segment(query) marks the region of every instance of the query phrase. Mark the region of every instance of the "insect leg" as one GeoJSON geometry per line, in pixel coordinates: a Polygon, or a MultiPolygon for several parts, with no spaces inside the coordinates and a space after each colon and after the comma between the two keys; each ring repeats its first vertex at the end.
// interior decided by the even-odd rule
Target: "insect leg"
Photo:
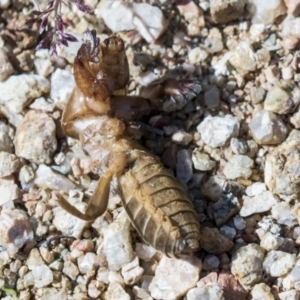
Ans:
{"type": "Polygon", "coordinates": [[[81,212],[73,206],[60,195],[58,195],[58,201],[59,205],[69,213],[83,220],[88,221],[92,221],[103,214],[106,211],[108,203],[110,188],[110,184],[112,177],[111,171],[107,173],[109,174],[104,174],[99,180],[95,191],[91,198],[90,198],[86,212],[84,213],[81,212]]]}

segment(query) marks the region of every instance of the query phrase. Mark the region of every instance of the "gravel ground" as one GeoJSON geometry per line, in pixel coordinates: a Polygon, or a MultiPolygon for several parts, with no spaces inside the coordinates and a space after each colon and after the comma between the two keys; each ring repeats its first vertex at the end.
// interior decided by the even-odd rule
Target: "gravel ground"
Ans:
{"type": "Polygon", "coordinates": [[[60,123],[62,112],[75,85],[72,73],[72,64],[81,42],[71,43],[69,47],[60,49],[57,57],[51,57],[46,49],[34,50],[38,40],[37,27],[24,24],[33,7],[30,1],[0,0],[0,299],[105,299],[109,300],[150,299],[220,299],[230,300],[257,299],[296,300],[300,298],[300,208],[299,202],[300,180],[300,109],[300,58],[299,46],[300,30],[300,2],[295,0],[226,0],[173,1],[163,0],[122,2],[89,0],[84,2],[94,8],[90,14],[81,13],[74,5],[62,11],[63,19],[71,25],[67,29],[80,40],[87,28],[96,29],[101,40],[118,31],[124,40],[131,74],[127,94],[136,95],[142,86],[164,75],[176,78],[193,78],[199,80],[202,89],[197,96],[183,105],[167,101],[160,111],[154,111],[145,121],[141,143],[161,160],[187,188],[201,222],[201,249],[192,256],[183,260],[168,258],[143,242],[131,225],[122,206],[117,187],[112,188],[107,212],[93,223],[82,221],[65,212],[57,203],[57,192],[61,193],[75,206],[83,212],[99,178],[92,173],[93,163],[83,152],[77,140],[64,136],[60,123]]]}

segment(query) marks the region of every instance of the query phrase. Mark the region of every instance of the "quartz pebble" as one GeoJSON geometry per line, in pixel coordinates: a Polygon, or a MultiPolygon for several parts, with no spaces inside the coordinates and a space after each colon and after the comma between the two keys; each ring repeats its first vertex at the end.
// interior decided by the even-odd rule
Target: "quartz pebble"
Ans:
{"type": "Polygon", "coordinates": [[[223,117],[210,117],[212,116],[207,117],[197,126],[197,130],[201,135],[201,137],[206,144],[214,148],[224,146],[227,141],[232,137],[237,137],[239,133],[239,129],[240,127],[239,122],[237,118],[230,115],[227,115],[223,117]]]}
{"type": "Polygon", "coordinates": [[[239,1],[241,0],[230,0],[225,2],[221,0],[211,0],[210,3],[210,8],[211,14],[213,21],[220,24],[229,22],[240,17],[242,15],[244,8],[245,4],[245,0],[239,1]]]}
{"type": "Polygon", "coordinates": [[[131,262],[126,265],[122,267],[121,273],[124,279],[125,284],[132,285],[138,282],[142,276],[144,271],[144,269],[139,266],[139,260],[137,256],[131,262]]]}
{"type": "Polygon", "coordinates": [[[75,281],[77,276],[78,276],[79,272],[79,270],[77,266],[73,263],[70,261],[66,261],[65,263],[64,261],[64,266],[62,272],[68,276],[70,278],[75,281]]]}
{"type": "Polygon", "coordinates": [[[56,106],[57,107],[62,110],[63,110],[67,102],[70,97],[75,86],[75,83],[74,78],[72,73],[67,70],[60,69],[58,68],[52,73],[51,80],[51,84],[50,97],[54,102],[56,106]]]}
{"type": "Polygon", "coordinates": [[[210,300],[225,300],[223,293],[222,287],[220,284],[214,283],[209,283],[203,287],[198,287],[190,290],[187,294],[186,299],[189,300],[205,299],[210,300]]]}
{"type": "Polygon", "coordinates": [[[89,252],[84,255],[79,257],[78,257],[77,261],[78,263],[78,267],[81,274],[85,274],[94,270],[100,265],[100,259],[95,253],[89,252]]]}
{"type": "Polygon", "coordinates": [[[193,165],[196,170],[205,171],[211,170],[216,167],[216,162],[210,159],[209,155],[206,154],[201,152],[197,149],[195,149],[192,154],[192,157],[193,165]]]}
{"type": "Polygon", "coordinates": [[[252,197],[247,196],[243,196],[243,205],[241,209],[240,214],[242,217],[246,217],[256,213],[260,213],[268,211],[276,204],[278,203],[278,201],[273,195],[270,191],[263,191],[263,192],[259,194],[252,197]]]}
{"type": "Polygon", "coordinates": [[[223,172],[227,179],[234,179],[242,177],[242,178],[246,178],[246,179],[250,177],[252,173],[252,169],[254,164],[253,160],[247,156],[241,155],[233,155],[227,163],[224,168],[223,172]]]}
{"type": "Polygon", "coordinates": [[[182,15],[187,22],[187,32],[189,36],[193,36],[198,34],[201,28],[204,27],[205,23],[204,16],[202,11],[200,7],[193,1],[177,1],[176,4],[180,14],[182,15]]]}
{"type": "Polygon", "coordinates": [[[158,38],[167,28],[168,22],[164,17],[161,10],[159,8],[146,3],[128,3],[118,0],[113,2],[108,0],[104,1],[101,1],[101,5],[96,9],[95,14],[103,19],[107,27],[114,32],[117,32],[127,30],[137,30],[144,39],[148,42],[152,42],[158,38]]]}
{"type": "Polygon", "coordinates": [[[289,290],[291,291],[287,291],[279,293],[278,296],[280,300],[298,300],[300,295],[298,291],[294,290],[289,290]]]}
{"type": "Polygon", "coordinates": [[[7,153],[7,152],[0,151],[0,178],[3,177],[11,175],[19,169],[20,163],[18,159],[15,155],[7,153]]]}
{"type": "Polygon", "coordinates": [[[0,245],[6,247],[9,253],[14,254],[18,251],[18,249],[22,247],[27,243],[33,240],[34,234],[31,225],[25,212],[21,210],[17,209],[10,210],[6,209],[3,209],[0,214],[0,245]]]}
{"type": "Polygon", "coordinates": [[[154,255],[155,255],[156,251],[152,246],[144,245],[146,244],[136,243],[136,248],[137,256],[141,259],[147,262],[149,262],[154,255]]]}
{"type": "Polygon", "coordinates": [[[30,110],[26,115],[24,119],[21,123],[17,128],[14,143],[16,150],[17,155],[27,159],[32,162],[37,164],[41,164],[45,163],[48,164],[52,161],[52,157],[57,148],[56,131],[56,126],[53,119],[44,113],[40,113],[30,110]]]}
{"type": "Polygon", "coordinates": [[[53,171],[52,170],[51,168],[45,165],[41,164],[36,171],[36,175],[34,179],[34,183],[38,186],[42,188],[48,188],[65,192],[69,192],[71,190],[75,188],[75,184],[70,180],[66,177],[53,171]]]}
{"type": "Polygon", "coordinates": [[[124,209],[118,217],[116,221],[103,228],[104,239],[103,242],[103,251],[106,256],[110,270],[117,271],[130,262],[132,258],[133,254],[131,243],[130,232],[129,233],[130,222],[127,217],[124,209]]]}
{"type": "Polygon", "coordinates": [[[111,283],[110,283],[108,287],[107,292],[105,292],[105,299],[110,300],[129,300],[131,299],[129,295],[129,294],[126,293],[124,289],[119,283],[115,282],[111,283]]]}
{"type": "Polygon", "coordinates": [[[195,64],[199,63],[203,61],[205,61],[209,54],[208,53],[206,50],[199,47],[197,47],[192,49],[191,49],[188,54],[188,56],[190,63],[195,64]]]}
{"type": "MultiPolygon", "coordinates": [[[[59,207],[54,211],[53,225],[60,231],[65,235],[70,235],[75,237],[76,238],[80,238],[84,229],[87,226],[88,222],[81,220],[74,216],[70,214],[66,211],[59,207]]],[[[76,208],[83,213],[86,209],[86,203],[81,202],[76,199],[75,200],[70,197],[69,198],[69,202],[76,208]]]]}
{"type": "Polygon", "coordinates": [[[186,259],[182,259],[178,260],[173,258],[168,258],[164,255],[162,259],[161,259],[155,272],[155,275],[149,287],[150,292],[152,297],[158,299],[163,299],[167,300],[176,299],[186,294],[188,290],[195,286],[199,278],[199,274],[202,268],[201,261],[196,258],[197,257],[192,256],[186,259]]]}
{"type": "Polygon", "coordinates": [[[0,181],[0,196],[1,194],[0,202],[0,206],[10,202],[11,201],[18,199],[21,195],[19,187],[16,185],[17,184],[0,181]]]}
{"type": "Polygon", "coordinates": [[[255,244],[249,244],[246,246],[241,247],[233,253],[232,260],[231,272],[238,280],[245,290],[249,290],[254,287],[255,284],[260,282],[263,274],[262,269],[262,265],[264,257],[265,250],[259,246],[255,244]]]}
{"type": "Polygon", "coordinates": [[[280,117],[269,111],[263,110],[255,114],[249,125],[252,135],[255,141],[259,144],[265,145],[266,144],[278,144],[282,142],[287,136],[288,130],[283,122],[280,117]]]}
{"type": "Polygon", "coordinates": [[[271,292],[271,288],[267,285],[264,283],[258,283],[260,284],[256,284],[251,292],[252,299],[255,300],[259,300],[264,299],[269,300],[273,300],[275,299],[271,292]]]}
{"type": "Polygon", "coordinates": [[[286,12],[286,9],[284,4],[282,0],[271,0],[267,2],[262,2],[258,0],[251,0],[251,4],[254,6],[252,10],[254,11],[254,14],[252,18],[252,23],[254,23],[273,24],[276,18],[286,12]]]}
{"type": "Polygon", "coordinates": [[[48,93],[50,89],[50,85],[48,80],[42,76],[33,74],[24,74],[20,75],[13,75],[9,77],[6,81],[0,83],[0,88],[1,92],[0,97],[0,105],[4,105],[10,112],[15,113],[21,113],[26,106],[30,104],[33,99],[41,96],[45,93],[48,93]]]}
{"type": "Polygon", "coordinates": [[[32,273],[34,280],[34,284],[36,288],[40,288],[49,285],[53,280],[53,274],[49,267],[43,264],[43,265],[35,267],[32,271],[32,273]]]}
{"type": "Polygon", "coordinates": [[[265,258],[263,262],[263,269],[269,274],[273,277],[279,277],[287,274],[294,266],[296,262],[296,256],[295,254],[291,254],[281,251],[271,250],[271,251],[267,253],[265,258]]]}
{"type": "Polygon", "coordinates": [[[177,144],[181,145],[185,145],[185,146],[189,144],[192,140],[192,135],[182,130],[181,130],[174,132],[172,135],[172,141],[176,143],[177,144]]]}

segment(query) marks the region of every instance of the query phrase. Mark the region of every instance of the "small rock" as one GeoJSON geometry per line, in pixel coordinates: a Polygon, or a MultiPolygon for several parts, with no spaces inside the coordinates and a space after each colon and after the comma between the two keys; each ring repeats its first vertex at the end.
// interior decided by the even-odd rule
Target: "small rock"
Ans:
{"type": "Polygon", "coordinates": [[[207,181],[202,185],[201,190],[201,191],[205,197],[214,202],[218,201],[222,195],[226,187],[226,179],[223,177],[216,175],[209,177],[207,181]]]}
{"type": "Polygon", "coordinates": [[[266,232],[261,239],[260,246],[267,250],[267,251],[274,250],[279,250],[284,243],[285,242],[284,238],[275,235],[270,232],[266,232]]]}
{"type": "Polygon", "coordinates": [[[263,191],[262,193],[253,197],[243,196],[243,205],[240,214],[242,217],[246,217],[256,213],[260,213],[268,211],[276,204],[278,203],[278,201],[273,195],[270,191],[263,191]]]}
{"type": "Polygon", "coordinates": [[[55,104],[52,102],[48,101],[43,97],[39,97],[41,98],[37,98],[29,107],[30,109],[43,111],[46,112],[53,112],[55,107],[55,104]]]}
{"type": "Polygon", "coordinates": [[[182,130],[178,130],[172,134],[172,141],[176,143],[177,144],[186,146],[187,145],[192,141],[192,135],[182,130]]]}
{"type": "Polygon", "coordinates": [[[148,292],[144,289],[137,287],[139,286],[134,286],[133,288],[133,292],[137,299],[150,300],[152,300],[153,299],[148,292]]]}
{"type": "Polygon", "coordinates": [[[239,211],[239,202],[236,196],[235,198],[232,193],[228,193],[230,194],[223,194],[219,200],[219,201],[211,205],[211,208],[213,216],[217,225],[218,226],[219,226],[225,223],[234,215],[239,211]]]}
{"type": "Polygon", "coordinates": [[[205,104],[206,105],[208,109],[217,109],[220,105],[220,93],[219,89],[215,86],[211,87],[209,90],[205,92],[204,96],[204,100],[205,104]]]}
{"type": "Polygon", "coordinates": [[[110,270],[117,271],[127,264],[132,260],[133,252],[131,244],[131,240],[129,228],[130,228],[130,222],[127,217],[125,210],[122,210],[116,221],[103,228],[104,239],[103,242],[103,251],[106,256],[110,270]]]}
{"type": "Polygon", "coordinates": [[[290,254],[282,251],[270,250],[272,251],[268,252],[263,262],[263,268],[267,273],[273,277],[278,277],[286,275],[294,266],[296,262],[296,255],[294,254],[290,254]]]}
{"type": "Polygon", "coordinates": [[[235,217],[234,215],[233,221],[234,225],[237,230],[244,230],[246,227],[246,222],[240,215],[236,215],[235,217]]]}
{"type": "Polygon", "coordinates": [[[132,285],[138,282],[142,276],[144,272],[144,269],[139,266],[139,260],[137,256],[136,255],[135,259],[126,265],[122,267],[121,273],[124,279],[125,284],[130,285],[132,285]]]}
{"type": "Polygon", "coordinates": [[[214,148],[224,146],[227,141],[232,137],[237,137],[239,133],[239,129],[240,127],[238,119],[230,115],[227,115],[223,117],[210,117],[212,116],[207,117],[197,126],[197,130],[201,135],[201,137],[206,144],[214,148]]]}
{"type": "Polygon", "coordinates": [[[85,274],[94,270],[100,265],[100,259],[95,253],[89,252],[84,255],[79,257],[78,257],[77,261],[79,270],[81,274],[85,274]]]}
{"type": "Polygon", "coordinates": [[[193,64],[196,64],[205,61],[208,56],[209,55],[207,51],[199,47],[197,47],[192,49],[191,49],[188,54],[189,62],[193,64]]]}
{"type": "Polygon", "coordinates": [[[176,1],[176,5],[179,11],[179,12],[184,18],[187,22],[187,32],[189,36],[191,36],[198,35],[202,27],[204,27],[205,23],[204,16],[202,11],[200,7],[193,1],[186,1],[182,0],[184,1],[176,1]]]}
{"type": "Polygon", "coordinates": [[[257,104],[261,102],[264,98],[266,93],[265,89],[264,89],[261,87],[252,87],[250,90],[250,94],[251,100],[253,104],[257,104]]]}
{"type": "Polygon", "coordinates": [[[297,218],[299,223],[299,214],[297,210],[293,211],[293,210],[290,204],[285,202],[281,202],[274,205],[271,212],[273,218],[280,224],[287,225],[285,226],[291,227],[297,224],[297,218]]]}
{"type": "Polygon", "coordinates": [[[78,276],[79,272],[78,268],[75,264],[70,261],[66,261],[65,263],[64,261],[64,266],[62,272],[65,274],[71,279],[75,281],[77,276],[78,276]]]}
{"type": "Polygon", "coordinates": [[[285,3],[287,7],[287,12],[288,14],[293,16],[295,17],[299,16],[300,12],[300,4],[299,0],[284,0],[285,3]]]}
{"type": "Polygon", "coordinates": [[[0,9],[4,10],[5,9],[9,7],[11,3],[11,1],[9,0],[1,0],[0,3],[0,9]]]}
{"type": "Polygon", "coordinates": [[[220,264],[220,261],[217,256],[209,254],[210,255],[207,255],[203,261],[203,270],[207,271],[211,271],[215,269],[219,269],[218,268],[220,264]]]}
{"type": "Polygon", "coordinates": [[[19,169],[20,163],[18,159],[15,155],[7,153],[7,152],[0,151],[0,178],[3,177],[8,176],[14,173],[19,169]]]}
{"type": "Polygon", "coordinates": [[[244,10],[245,2],[244,0],[241,1],[237,0],[230,0],[225,2],[221,0],[210,0],[210,8],[211,14],[213,21],[219,24],[227,23],[238,18],[242,15],[244,10]]]}
{"type": "Polygon", "coordinates": [[[235,228],[225,225],[224,224],[221,228],[220,226],[220,232],[231,240],[233,240],[236,235],[236,233],[237,233],[235,228]]]}
{"type": "Polygon", "coordinates": [[[251,0],[251,4],[254,6],[252,10],[254,14],[252,18],[252,23],[254,24],[258,23],[269,24],[273,24],[276,18],[281,15],[286,13],[286,8],[282,0],[271,0],[267,2],[262,2],[258,0],[251,0]]]}
{"type": "Polygon", "coordinates": [[[70,180],[66,177],[60,174],[55,172],[49,167],[45,165],[41,164],[36,171],[36,175],[34,181],[35,184],[40,187],[45,189],[49,189],[61,191],[68,193],[71,190],[75,189],[75,184],[70,180]]]}
{"type": "Polygon", "coordinates": [[[105,299],[110,300],[129,300],[131,299],[129,295],[128,295],[120,284],[116,282],[111,282],[108,287],[107,292],[105,292],[105,299]]]}
{"type": "Polygon", "coordinates": [[[38,75],[30,74],[24,74],[20,75],[15,75],[11,76],[4,82],[0,82],[0,88],[1,92],[0,99],[0,104],[8,108],[9,111],[13,113],[21,113],[26,106],[34,99],[41,96],[45,93],[48,93],[50,89],[50,85],[48,80],[42,76],[38,75]]]}
{"type": "Polygon", "coordinates": [[[262,264],[265,252],[264,249],[255,244],[249,244],[246,246],[241,247],[233,253],[232,260],[231,272],[240,282],[244,289],[249,290],[257,283],[261,281],[263,272],[262,268],[262,264]]]}
{"type": "Polygon", "coordinates": [[[246,178],[246,179],[250,177],[252,173],[252,169],[254,165],[254,161],[250,158],[248,156],[240,155],[233,155],[230,159],[226,164],[223,170],[223,172],[227,179],[246,178]]]}
{"type": "Polygon", "coordinates": [[[218,282],[223,288],[223,293],[225,300],[229,300],[233,299],[238,300],[245,300],[248,293],[244,289],[239,283],[233,275],[228,272],[224,271],[221,271],[219,275],[217,283],[218,282]]]}
{"type": "Polygon", "coordinates": [[[266,98],[264,102],[264,109],[279,114],[287,114],[293,112],[298,105],[300,101],[300,90],[288,81],[284,81],[279,85],[272,87],[268,92],[266,98]]]}
{"type": "MultiPolygon", "coordinates": [[[[81,220],[74,216],[70,214],[62,208],[58,207],[55,211],[54,209],[54,215],[53,224],[57,229],[57,230],[61,231],[63,235],[69,235],[74,236],[74,237],[79,239],[81,237],[82,233],[86,226],[87,226],[88,222],[81,220]]],[[[86,203],[81,202],[80,203],[81,199],[74,199],[70,196],[69,195],[69,200],[70,204],[71,204],[81,212],[85,212],[87,205],[86,203]]],[[[70,190],[70,194],[71,196],[71,192],[70,190]]]]}
{"type": "Polygon", "coordinates": [[[16,184],[12,183],[5,183],[1,181],[0,182],[0,196],[1,194],[0,202],[0,206],[1,206],[9,202],[17,199],[21,196],[21,192],[19,188],[16,184]]]}
{"type": "Polygon", "coordinates": [[[51,86],[50,97],[54,102],[57,108],[63,110],[72,93],[75,86],[75,82],[73,74],[69,71],[57,68],[53,73],[51,77],[51,86]]]}
{"type": "Polygon", "coordinates": [[[36,57],[34,60],[34,64],[36,72],[37,73],[42,76],[44,77],[48,77],[54,70],[54,68],[50,59],[50,57],[44,58],[36,57]]]}
{"type": "Polygon", "coordinates": [[[231,149],[234,154],[246,154],[248,150],[248,146],[246,142],[238,139],[236,138],[231,138],[230,145],[231,149]]]}
{"type": "Polygon", "coordinates": [[[192,154],[192,159],[194,167],[196,170],[205,171],[211,170],[216,167],[216,162],[210,159],[209,155],[206,154],[199,151],[199,149],[195,149],[192,154]]]}
{"type": "Polygon", "coordinates": [[[36,288],[40,288],[48,285],[53,282],[53,274],[49,267],[43,264],[43,265],[35,267],[32,271],[32,273],[34,280],[34,285],[36,288]]]}
{"type": "Polygon", "coordinates": [[[99,285],[96,280],[93,280],[89,283],[88,288],[88,296],[93,299],[99,299],[100,296],[102,292],[99,288],[99,285]]]}
{"type": "Polygon", "coordinates": [[[286,138],[288,131],[284,123],[281,118],[273,113],[268,111],[262,110],[254,115],[252,120],[249,125],[252,135],[255,141],[259,144],[265,145],[266,144],[278,144],[282,142],[286,138]]]}
{"type": "Polygon", "coordinates": [[[224,48],[222,37],[222,34],[218,28],[214,27],[210,29],[208,36],[204,41],[204,47],[207,52],[211,54],[217,53],[222,51],[224,48]]]}
{"type": "Polygon", "coordinates": [[[33,248],[30,252],[28,256],[27,261],[26,263],[29,270],[32,270],[39,266],[43,265],[44,263],[44,262],[38,250],[39,249],[33,248]]]}
{"type": "Polygon", "coordinates": [[[191,289],[187,294],[186,297],[187,300],[196,300],[200,299],[215,300],[225,300],[223,293],[222,287],[220,284],[216,283],[208,283],[203,287],[199,287],[191,289]]]}
{"type": "Polygon", "coordinates": [[[150,262],[152,258],[155,254],[157,251],[152,246],[144,245],[146,244],[136,243],[136,248],[137,256],[141,259],[147,262],[150,262]]]}
{"type": "Polygon", "coordinates": [[[191,180],[191,179],[193,175],[193,169],[191,153],[189,150],[184,149],[177,152],[176,174],[177,179],[185,183],[186,183],[191,180]]]}
{"type": "Polygon", "coordinates": [[[5,247],[6,247],[9,252],[13,254],[17,252],[19,248],[23,247],[26,243],[32,241],[34,237],[34,234],[25,212],[21,210],[17,209],[12,210],[2,209],[0,216],[0,244],[5,247]]]}
{"type": "Polygon", "coordinates": [[[33,111],[29,111],[21,123],[17,128],[14,143],[16,150],[17,155],[25,158],[34,163],[39,164],[44,163],[48,164],[52,161],[52,157],[57,148],[56,131],[56,126],[53,119],[47,115],[48,114],[33,111]]]}
{"type": "Polygon", "coordinates": [[[300,295],[298,291],[294,290],[289,290],[291,291],[287,291],[279,293],[278,296],[280,300],[298,300],[300,295]]]}
{"type": "Polygon", "coordinates": [[[201,235],[200,243],[202,248],[209,253],[217,255],[222,253],[225,252],[230,251],[234,244],[233,243],[229,238],[222,234],[221,234],[217,228],[202,227],[200,231],[201,235]]]}
{"type": "Polygon", "coordinates": [[[240,73],[245,73],[252,72],[256,70],[257,66],[255,58],[255,54],[249,42],[247,41],[241,41],[241,42],[237,44],[234,50],[233,50],[229,59],[230,64],[238,71],[242,72],[240,73]]]}
{"type": "Polygon", "coordinates": [[[271,288],[264,283],[259,283],[261,284],[256,284],[251,292],[252,299],[255,300],[259,300],[263,299],[268,300],[273,300],[275,299],[271,292],[271,288]]]}
{"type": "Polygon", "coordinates": [[[114,32],[117,32],[127,30],[137,30],[144,39],[149,43],[159,38],[166,29],[169,22],[164,18],[162,11],[157,7],[150,5],[147,3],[132,3],[124,2],[119,0],[111,2],[110,0],[101,1],[100,5],[95,11],[96,17],[102,17],[107,27],[114,32]]]}
{"type": "Polygon", "coordinates": [[[30,166],[26,165],[24,165],[20,170],[19,175],[19,179],[21,183],[27,183],[29,182],[34,178],[35,174],[33,170],[30,166]]]}
{"type": "Polygon", "coordinates": [[[188,290],[195,286],[199,278],[199,276],[202,266],[201,261],[196,258],[197,257],[192,256],[186,259],[180,259],[180,260],[163,256],[158,265],[156,269],[154,278],[150,284],[149,288],[152,298],[169,300],[173,299],[177,299],[182,296],[186,294],[188,290]]]}
{"type": "MultiPolygon", "coordinates": [[[[14,73],[14,69],[10,62],[6,53],[4,50],[0,50],[0,82],[5,80],[6,79],[12,74],[14,73]]],[[[0,2],[0,9],[1,7],[2,6],[0,2]]]]}

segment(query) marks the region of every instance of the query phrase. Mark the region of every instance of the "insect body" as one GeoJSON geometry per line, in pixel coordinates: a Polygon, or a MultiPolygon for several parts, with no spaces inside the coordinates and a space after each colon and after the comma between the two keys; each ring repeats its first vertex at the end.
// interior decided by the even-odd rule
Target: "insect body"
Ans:
{"type": "Polygon", "coordinates": [[[59,200],[61,206],[74,215],[85,220],[94,220],[106,211],[108,203],[110,184],[112,177],[117,177],[123,205],[133,225],[145,241],[168,256],[179,257],[186,257],[199,248],[199,224],[197,215],[183,187],[163,166],[154,156],[143,149],[138,143],[127,136],[125,131],[126,127],[122,120],[136,119],[142,114],[147,112],[157,103],[157,99],[163,92],[177,100],[183,92],[195,94],[193,88],[197,88],[197,82],[189,81],[180,81],[182,91],[177,86],[174,80],[159,81],[144,90],[144,94],[150,98],[113,95],[113,91],[122,89],[128,80],[128,67],[123,42],[117,35],[105,41],[103,46],[99,46],[99,41],[95,36],[95,31],[88,33],[90,40],[83,44],[79,50],[75,63],[74,69],[77,86],[64,112],[62,124],[66,134],[79,137],[83,148],[93,160],[100,176],[100,180],[84,214],[79,211],[63,199],[59,200]]]}

